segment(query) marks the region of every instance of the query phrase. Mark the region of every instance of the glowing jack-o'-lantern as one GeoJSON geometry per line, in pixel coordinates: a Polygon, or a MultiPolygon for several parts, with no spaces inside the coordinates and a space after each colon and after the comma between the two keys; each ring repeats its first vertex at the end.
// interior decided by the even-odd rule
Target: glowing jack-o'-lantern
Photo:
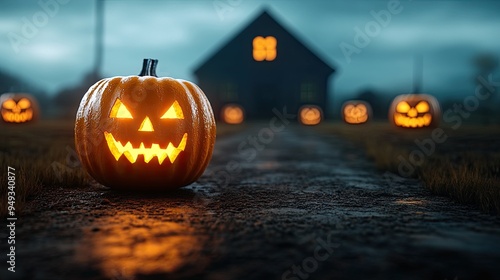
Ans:
{"type": "Polygon", "coordinates": [[[258,36],[254,38],[253,43],[253,57],[255,61],[272,61],[276,59],[277,55],[277,40],[275,37],[271,36],[265,37],[265,38],[261,36],[258,36]]]}
{"type": "Polygon", "coordinates": [[[393,101],[389,111],[389,119],[395,126],[407,128],[417,128],[434,127],[438,125],[441,116],[439,103],[434,97],[426,94],[406,94],[397,96],[393,101]]]}
{"type": "Polygon", "coordinates": [[[23,123],[32,122],[36,120],[38,116],[38,105],[35,99],[31,95],[25,94],[7,93],[0,96],[0,108],[2,121],[6,123],[23,123]]]}
{"type": "Polygon", "coordinates": [[[371,107],[367,102],[356,100],[352,100],[344,103],[342,107],[342,117],[346,123],[351,124],[362,124],[367,122],[371,117],[372,111],[371,107]]]}
{"type": "Polygon", "coordinates": [[[316,125],[320,123],[322,121],[323,115],[321,108],[317,106],[313,105],[303,105],[299,110],[299,120],[301,124],[306,125],[316,125]]]}
{"type": "Polygon", "coordinates": [[[221,118],[225,123],[230,124],[239,124],[243,122],[244,120],[244,112],[243,108],[239,105],[235,104],[227,104],[222,108],[221,113],[221,118]]]}
{"type": "Polygon", "coordinates": [[[82,99],[77,114],[75,128],[75,144],[82,164],[93,178],[102,184],[117,189],[163,190],[177,188],[190,184],[199,178],[208,164],[211,157],[215,140],[215,122],[210,103],[201,89],[191,82],[166,77],[160,78],[156,77],[155,71],[157,60],[146,59],[144,63],[143,70],[139,76],[115,77],[101,80],[91,87],[82,99]]]}

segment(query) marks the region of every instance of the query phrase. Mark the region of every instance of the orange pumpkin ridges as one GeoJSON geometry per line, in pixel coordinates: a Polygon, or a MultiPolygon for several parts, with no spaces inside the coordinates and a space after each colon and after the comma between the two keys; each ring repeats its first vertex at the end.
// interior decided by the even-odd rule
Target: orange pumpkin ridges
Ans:
{"type": "Polygon", "coordinates": [[[35,121],[39,118],[39,109],[38,104],[36,100],[32,95],[21,93],[5,93],[0,96],[0,118],[4,123],[11,124],[16,124],[31,123],[35,121]]]}
{"type": "Polygon", "coordinates": [[[317,125],[322,121],[323,117],[323,113],[320,107],[315,105],[305,105],[300,108],[299,109],[298,114],[298,118],[301,124],[310,126],[317,125]]]}
{"type": "Polygon", "coordinates": [[[364,101],[358,100],[345,101],[342,107],[341,114],[343,119],[347,124],[356,125],[367,123],[372,117],[372,110],[370,104],[364,101]]]}
{"type": "Polygon", "coordinates": [[[235,104],[226,104],[221,110],[221,118],[225,123],[230,124],[241,124],[244,120],[244,112],[243,108],[239,105],[235,104]]]}
{"type": "Polygon", "coordinates": [[[202,90],[191,82],[166,77],[162,78],[156,77],[157,60],[145,59],[141,73],[137,76],[107,78],[98,82],[89,89],[80,103],[75,122],[75,146],[83,166],[96,181],[111,188],[126,190],[147,190],[158,191],[174,189],[187,185],[197,180],[202,174],[211,158],[216,135],[215,119],[209,102],[202,90]]]}

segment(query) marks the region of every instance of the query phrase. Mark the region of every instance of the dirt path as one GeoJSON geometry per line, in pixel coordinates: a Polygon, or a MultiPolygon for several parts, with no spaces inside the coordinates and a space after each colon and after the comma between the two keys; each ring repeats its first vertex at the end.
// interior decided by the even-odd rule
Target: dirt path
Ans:
{"type": "MultiPolygon", "coordinates": [[[[198,183],[169,195],[142,195],[114,192],[98,186],[84,190],[74,189],[50,189],[36,199],[32,214],[20,218],[17,230],[16,274],[1,269],[0,279],[176,279],[190,277],[207,279],[500,279],[500,217],[491,216],[441,197],[432,196],[415,181],[384,175],[376,171],[360,150],[336,137],[317,134],[313,128],[290,126],[280,133],[271,133],[266,124],[260,124],[238,134],[218,139],[213,160],[205,174],[198,183]]],[[[6,252],[5,231],[2,232],[1,252],[6,252]]]]}

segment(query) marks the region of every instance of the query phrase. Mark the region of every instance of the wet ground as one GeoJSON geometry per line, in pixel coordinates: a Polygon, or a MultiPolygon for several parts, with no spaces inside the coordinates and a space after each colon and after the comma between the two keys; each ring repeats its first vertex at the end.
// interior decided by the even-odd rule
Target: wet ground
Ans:
{"type": "MultiPolygon", "coordinates": [[[[6,263],[0,273],[0,279],[267,279],[500,279],[500,217],[482,213],[472,207],[458,204],[445,197],[433,196],[416,181],[377,171],[360,149],[333,135],[320,134],[316,128],[291,125],[275,133],[267,123],[251,126],[246,131],[218,138],[212,162],[204,175],[197,183],[169,195],[120,193],[96,186],[84,190],[66,188],[46,190],[32,202],[33,212],[19,218],[16,230],[16,273],[8,272],[6,263]]],[[[2,231],[1,253],[6,252],[5,231],[2,231]]]]}

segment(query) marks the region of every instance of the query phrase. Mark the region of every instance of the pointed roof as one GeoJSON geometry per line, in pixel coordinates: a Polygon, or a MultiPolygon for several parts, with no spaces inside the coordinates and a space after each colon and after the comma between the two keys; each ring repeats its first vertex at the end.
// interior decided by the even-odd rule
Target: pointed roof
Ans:
{"type": "Polygon", "coordinates": [[[206,59],[195,69],[194,73],[197,75],[214,64],[221,59],[224,59],[226,53],[231,52],[231,48],[234,43],[245,37],[245,35],[254,30],[264,29],[268,30],[269,34],[260,34],[264,36],[272,35],[271,31],[280,31],[289,35],[297,44],[302,49],[299,51],[308,52],[318,65],[321,65],[324,71],[330,74],[336,71],[335,69],[327,63],[305,43],[298,38],[301,38],[282,25],[265,7],[260,14],[238,32],[229,39],[211,55],[206,59]]]}

